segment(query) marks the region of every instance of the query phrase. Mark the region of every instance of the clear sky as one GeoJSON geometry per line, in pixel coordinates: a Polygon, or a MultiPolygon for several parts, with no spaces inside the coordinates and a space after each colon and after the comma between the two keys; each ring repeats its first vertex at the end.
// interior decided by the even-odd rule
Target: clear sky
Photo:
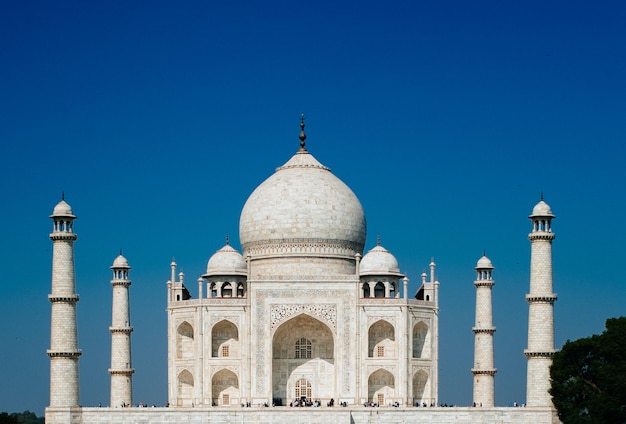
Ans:
{"type": "Polygon", "coordinates": [[[204,272],[208,258],[224,244],[226,233],[238,249],[238,216],[250,192],[298,149],[299,115],[305,112],[308,150],[352,188],[364,206],[368,229],[366,250],[375,246],[378,233],[410,279],[411,295],[433,256],[440,285],[440,402],[462,405],[471,404],[475,291],[473,270],[484,249],[495,265],[494,301],[496,405],[525,402],[527,304],[524,298],[529,288],[529,214],[543,192],[555,215],[554,272],[556,344],[601,332],[606,318],[625,315],[624,262],[626,235],[626,118],[626,7],[623,2],[554,1],[500,2],[241,1],[237,2],[11,2],[0,2],[0,162],[3,292],[0,298],[0,411],[32,410],[40,414],[49,402],[49,340],[51,260],[50,215],[62,192],[77,216],[76,260],[82,405],[109,404],[111,264],[121,248],[132,266],[131,311],[135,402],[166,403],[166,282],[173,256],[191,282],[204,272]]]}

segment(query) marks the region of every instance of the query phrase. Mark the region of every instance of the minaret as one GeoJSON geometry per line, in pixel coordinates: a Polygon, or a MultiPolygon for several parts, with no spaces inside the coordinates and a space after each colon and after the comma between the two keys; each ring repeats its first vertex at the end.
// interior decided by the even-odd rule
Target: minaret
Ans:
{"type": "Polygon", "coordinates": [[[127,260],[121,253],[115,260],[111,268],[113,272],[113,278],[111,284],[113,288],[112,311],[112,324],[109,329],[111,333],[111,367],[109,371],[111,376],[110,407],[132,406],[132,375],[134,371],[131,360],[131,341],[130,337],[133,330],[130,324],[129,287],[131,283],[129,276],[130,267],[127,260]]]}
{"type": "Polygon", "coordinates": [[[554,217],[549,206],[543,199],[543,194],[540,201],[534,208],[529,217],[532,221],[532,232],[528,235],[531,243],[530,293],[525,297],[529,304],[528,333],[528,347],[524,352],[527,358],[527,406],[553,406],[551,397],[548,391],[550,387],[550,375],[549,371],[555,351],[554,344],[554,326],[553,305],[557,298],[553,292],[552,269],[552,242],[555,236],[551,229],[551,221],[554,217]]]}
{"type": "Polygon", "coordinates": [[[50,349],[46,352],[50,358],[50,407],[72,407],[80,405],[79,392],[79,359],[81,352],[78,347],[76,307],[79,297],[76,293],[73,245],[78,236],[73,232],[73,222],[76,218],[69,204],[63,199],[55,207],[50,217],[54,223],[50,238],[53,242],[52,269],[52,291],[48,298],[51,303],[51,334],[50,349]]]}
{"type": "Polygon", "coordinates": [[[490,260],[484,255],[477,261],[476,272],[476,279],[474,283],[476,290],[476,301],[475,324],[473,331],[475,335],[474,366],[471,371],[474,376],[473,383],[473,398],[474,406],[493,407],[495,402],[494,397],[494,376],[497,370],[494,366],[494,346],[493,335],[496,330],[493,325],[492,302],[492,288],[495,283],[492,278],[492,272],[494,268],[490,260]]]}

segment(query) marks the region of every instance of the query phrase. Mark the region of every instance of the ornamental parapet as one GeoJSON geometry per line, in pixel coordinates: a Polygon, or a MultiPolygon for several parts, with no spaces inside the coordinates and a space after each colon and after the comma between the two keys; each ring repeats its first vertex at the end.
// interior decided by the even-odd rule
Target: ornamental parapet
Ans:
{"type": "Polygon", "coordinates": [[[395,298],[359,298],[359,306],[376,305],[374,306],[383,305],[408,306],[427,306],[432,308],[436,307],[435,303],[431,301],[419,300],[415,299],[395,298]]]}
{"type": "Polygon", "coordinates": [[[554,240],[555,236],[555,234],[551,232],[531,232],[528,236],[529,240],[533,241],[534,240],[545,240],[550,241],[554,240]]]}
{"type": "Polygon", "coordinates": [[[277,283],[283,282],[287,283],[298,282],[296,283],[321,282],[339,282],[337,281],[346,282],[360,282],[360,278],[358,276],[349,274],[349,275],[342,274],[325,276],[317,275],[298,275],[294,276],[290,275],[289,276],[281,275],[271,275],[257,275],[253,278],[249,279],[248,282],[253,283],[262,283],[266,282],[277,283]]]}
{"type": "Polygon", "coordinates": [[[114,375],[131,375],[135,372],[134,368],[126,368],[124,369],[108,369],[109,374],[114,375]]]}
{"type": "Polygon", "coordinates": [[[77,236],[75,233],[61,232],[54,232],[49,235],[50,239],[54,241],[61,240],[73,241],[77,240],[77,236]]]}
{"type": "Polygon", "coordinates": [[[75,294],[71,295],[58,296],[58,295],[49,294],[48,296],[48,300],[52,303],[62,302],[67,303],[75,303],[79,301],[79,295],[75,294]]]}
{"type": "Polygon", "coordinates": [[[134,329],[133,328],[133,327],[128,326],[130,327],[109,327],[109,331],[112,333],[124,333],[128,334],[132,333],[134,329]]]}
{"type": "Polygon", "coordinates": [[[322,255],[326,257],[331,256],[342,258],[355,259],[355,254],[363,250],[363,244],[345,240],[306,238],[290,238],[292,239],[262,240],[247,243],[242,246],[244,253],[244,257],[251,256],[252,260],[270,258],[277,256],[283,257],[288,256],[315,256],[322,255]]]}
{"type": "Polygon", "coordinates": [[[549,303],[554,303],[557,299],[557,294],[535,295],[527,294],[526,297],[526,301],[530,303],[534,302],[549,303]]]}
{"type": "Polygon", "coordinates": [[[179,301],[173,300],[168,302],[168,308],[171,309],[204,306],[217,306],[222,305],[231,307],[236,306],[240,306],[244,307],[249,305],[249,299],[244,297],[207,297],[209,298],[195,299],[191,299],[179,301]]]}
{"type": "Polygon", "coordinates": [[[495,284],[496,283],[492,280],[475,280],[473,284],[477,287],[494,286],[495,284]]]}
{"type": "Polygon", "coordinates": [[[528,358],[552,358],[557,351],[556,350],[542,351],[530,351],[529,349],[525,349],[527,350],[524,350],[524,355],[528,358]]]}
{"type": "Polygon", "coordinates": [[[77,358],[81,356],[83,351],[79,350],[67,351],[56,351],[49,349],[47,351],[47,355],[51,358],[77,358]]]}
{"type": "Polygon", "coordinates": [[[497,369],[493,368],[494,369],[476,369],[474,368],[470,371],[475,375],[490,375],[492,376],[496,374],[497,373],[497,369]]]}
{"type": "Polygon", "coordinates": [[[131,285],[131,281],[126,279],[113,279],[115,280],[111,280],[111,285],[114,286],[121,286],[128,287],[131,285]]]}
{"type": "Polygon", "coordinates": [[[473,327],[472,330],[475,334],[482,333],[487,333],[491,334],[495,333],[496,329],[495,327],[491,327],[483,328],[473,327]]]}

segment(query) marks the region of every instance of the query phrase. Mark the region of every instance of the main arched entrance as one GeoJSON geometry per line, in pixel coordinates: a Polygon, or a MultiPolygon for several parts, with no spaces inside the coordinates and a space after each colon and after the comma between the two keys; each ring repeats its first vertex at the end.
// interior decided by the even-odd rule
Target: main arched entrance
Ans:
{"type": "Polygon", "coordinates": [[[324,323],[317,319],[305,314],[301,314],[283,323],[276,331],[273,337],[272,348],[272,391],[274,402],[286,405],[295,400],[303,397],[325,401],[335,397],[335,383],[334,338],[331,329],[324,323]]]}

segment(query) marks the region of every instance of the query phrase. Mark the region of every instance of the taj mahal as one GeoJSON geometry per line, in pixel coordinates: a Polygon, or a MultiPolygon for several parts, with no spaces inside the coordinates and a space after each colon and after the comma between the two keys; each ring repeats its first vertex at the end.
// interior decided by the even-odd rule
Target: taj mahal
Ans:
{"type": "Polygon", "coordinates": [[[559,422],[548,391],[550,385],[549,370],[555,352],[553,307],[556,300],[552,285],[552,208],[542,199],[532,208],[529,239],[531,244],[528,331],[526,408],[495,407],[494,381],[497,373],[494,358],[495,328],[492,317],[493,264],[484,254],[475,265],[476,310],[474,327],[473,407],[438,407],[439,328],[439,284],[435,261],[425,265],[430,272],[410,277],[419,282],[417,293],[408,293],[409,276],[405,275],[393,254],[380,243],[366,251],[366,215],[355,193],[308,151],[302,119],[299,150],[251,193],[241,212],[239,224],[240,253],[228,241],[208,259],[205,273],[188,279],[172,260],[164,289],[167,293],[167,347],[168,366],[167,407],[140,408],[133,405],[131,336],[133,332],[130,319],[131,265],[121,253],[112,263],[110,403],[107,407],[82,407],[80,402],[78,325],[76,313],[78,298],[74,267],[74,211],[63,198],[52,212],[52,288],[48,298],[51,304],[50,373],[50,403],[46,410],[46,423],[447,423],[548,423],[559,422]]]}

